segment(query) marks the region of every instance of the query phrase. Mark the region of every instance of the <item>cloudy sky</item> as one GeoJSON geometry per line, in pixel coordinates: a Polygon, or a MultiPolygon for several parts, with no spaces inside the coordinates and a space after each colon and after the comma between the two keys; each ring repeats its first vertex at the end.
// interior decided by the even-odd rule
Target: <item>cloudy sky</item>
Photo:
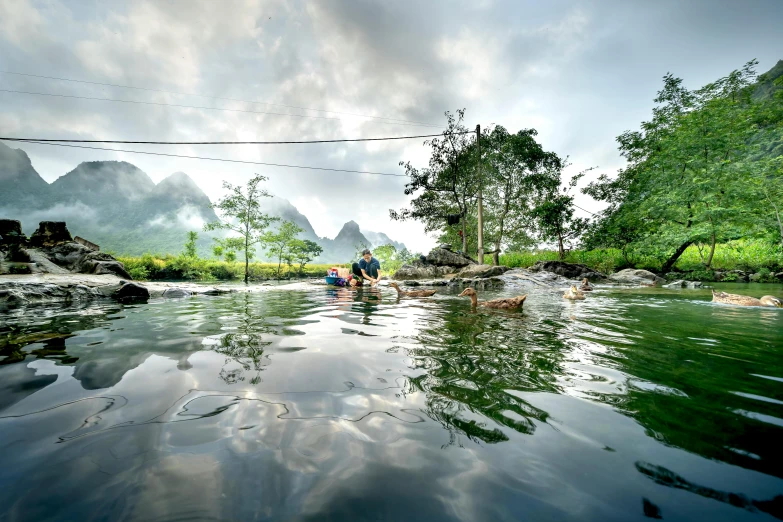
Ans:
{"type": "MultiPolygon", "coordinates": [[[[783,57],[783,3],[779,0],[603,1],[508,1],[480,0],[447,2],[206,0],[200,1],[0,0],[0,70],[138,87],[149,90],[94,85],[0,73],[0,89],[228,109],[232,111],[124,103],[0,92],[0,135],[16,137],[175,141],[324,139],[429,134],[433,128],[389,122],[378,118],[442,124],[444,111],[466,108],[468,126],[501,124],[511,130],[534,126],[544,146],[572,159],[574,172],[593,165],[610,174],[623,165],[613,138],[647,118],[662,76],[669,71],[684,78],[688,87],[698,87],[756,58],[763,73],[783,57]]],[[[420,251],[432,244],[417,223],[390,223],[388,209],[405,207],[404,178],[313,171],[24,144],[34,166],[50,182],[84,161],[117,159],[135,163],[157,182],[176,171],[188,172],[213,200],[220,196],[222,182],[242,183],[258,172],[269,177],[268,190],[291,201],[309,218],[318,234],[333,237],[347,219],[357,220],[365,229],[382,231],[420,251]]],[[[400,174],[399,160],[423,165],[428,157],[420,140],[363,144],[275,146],[124,146],[130,149],[400,174]]],[[[584,195],[577,203],[590,211],[599,208],[584,195]]]]}

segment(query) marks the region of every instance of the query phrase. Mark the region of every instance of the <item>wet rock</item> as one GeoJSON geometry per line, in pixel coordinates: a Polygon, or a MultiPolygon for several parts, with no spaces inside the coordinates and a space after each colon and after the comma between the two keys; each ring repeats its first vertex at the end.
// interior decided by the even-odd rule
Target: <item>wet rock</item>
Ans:
{"type": "Polygon", "coordinates": [[[760,281],[763,277],[763,274],[759,273],[753,273],[755,274],[750,274],[748,277],[749,282],[756,282],[760,281]]]}
{"type": "Polygon", "coordinates": [[[72,236],[68,230],[65,222],[47,221],[41,221],[37,230],[30,236],[30,244],[37,247],[48,246],[53,246],[63,242],[68,242],[72,241],[72,236]]]}
{"type": "Polygon", "coordinates": [[[783,282],[783,272],[780,272],[773,274],[773,277],[779,281],[783,282]]]}
{"type": "Polygon", "coordinates": [[[75,242],[65,242],[52,247],[41,250],[49,259],[59,266],[73,272],[89,274],[111,274],[125,279],[132,280],[132,278],[121,263],[109,254],[97,251],[75,242]]]}
{"type": "Polygon", "coordinates": [[[167,298],[184,298],[192,296],[191,292],[185,289],[181,288],[168,288],[163,292],[162,297],[167,298]]]}
{"type": "Polygon", "coordinates": [[[475,264],[477,265],[470,265],[464,268],[455,275],[462,278],[483,278],[499,276],[510,270],[510,268],[505,266],[495,266],[483,264],[483,265],[475,264]]]}
{"type": "Polygon", "coordinates": [[[691,288],[689,289],[697,288],[701,288],[703,285],[703,283],[699,281],[694,281],[678,280],[662,286],[665,288],[672,289],[691,288]]]}
{"type": "Polygon", "coordinates": [[[447,286],[449,281],[445,279],[438,279],[436,280],[426,280],[420,281],[416,280],[406,281],[404,283],[405,286],[415,287],[424,286],[431,286],[435,287],[440,286],[447,286]]]}
{"type": "Polygon", "coordinates": [[[477,264],[474,260],[461,253],[455,253],[444,248],[434,248],[426,257],[426,263],[432,265],[439,266],[456,267],[461,268],[473,264],[477,264]]]}
{"type": "Polygon", "coordinates": [[[610,275],[609,280],[614,283],[638,285],[647,284],[660,284],[665,282],[665,280],[653,273],[646,270],[634,269],[626,269],[610,275]]]}
{"type": "Polygon", "coordinates": [[[580,264],[568,263],[560,261],[539,261],[528,269],[533,272],[549,272],[571,279],[581,279],[586,278],[591,281],[598,282],[605,280],[607,276],[601,273],[591,269],[585,265],[580,264]]]}
{"type": "Polygon", "coordinates": [[[481,278],[463,278],[455,277],[449,281],[448,286],[460,288],[471,287],[480,290],[500,288],[505,285],[505,281],[499,277],[481,278]]]}
{"type": "Polygon", "coordinates": [[[111,294],[111,297],[116,300],[123,302],[142,301],[146,301],[150,296],[149,291],[143,286],[136,283],[126,283],[111,294]]]}

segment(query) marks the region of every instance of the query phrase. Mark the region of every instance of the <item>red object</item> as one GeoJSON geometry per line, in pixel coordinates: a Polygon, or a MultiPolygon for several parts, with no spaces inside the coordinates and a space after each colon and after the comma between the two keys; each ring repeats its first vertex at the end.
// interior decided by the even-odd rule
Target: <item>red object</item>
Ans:
{"type": "Polygon", "coordinates": [[[463,236],[463,232],[464,231],[460,230],[459,229],[458,234],[460,237],[461,239],[463,236]]]}

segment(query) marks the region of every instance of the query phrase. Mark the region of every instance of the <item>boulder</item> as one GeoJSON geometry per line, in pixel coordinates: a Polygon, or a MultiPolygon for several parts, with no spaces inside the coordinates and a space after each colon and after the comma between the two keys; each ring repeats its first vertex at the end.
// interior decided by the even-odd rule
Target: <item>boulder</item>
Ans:
{"type": "Polygon", "coordinates": [[[499,276],[510,270],[510,268],[505,266],[495,266],[483,264],[481,265],[478,264],[474,265],[470,265],[460,270],[456,275],[456,277],[465,278],[486,278],[499,276]]]}
{"type": "Polygon", "coordinates": [[[149,299],[149,291],[143,286],[136,283],[125,283],[112,293],[111,297],[116,300],[123,302],[144,301],[149,299]]]}
{"type": "Polygon", "coordinates": [[[48,246],[53,246],[60,243],[72,241],[72,237],[66,226],[66,222],[46,221],[41,221],[37,230],[30,236],[30,244],[37,247],[48,246]]]}
{"type": "Polygon", "coordinates": [[[427,280],[421,281],[415,280],[405,281],[404,284],[406,286],[416,287],[423,286],[431,286],[435,287],[440,286],[448,286],[449,281],[445,279],[438,279],[436,280],[427,280]]]}
{"type": "Polygon", "coordinates": [[[461,268],[476,263],[473,259],[461,253],[455,253],[449,250],[442,248],[434,248],[426,257],[426,263],[437,266],[445,266],[461,268]]]}
{"type": "Polygon", "coordinates": [[[773,277],[779,281],[783,282],[783,272],[780,272],[773,274],[773,277]]]}
{"type": "Polygon", "coordinates": [[[189,297],[193,294],[191,292],[185,289],[181,288],[168,288],[163,292],[162,297],[167,298],[184,298],[189,297]]]}
{"type": "Polygon", "coordinates": [[[49,248],[41,249],[43,253],[54,263],[72,272],[91,274],[112,274],[127,280],[133,280],[122,264],[109,254],[97,251],[75,242],[64,242],[49,248]]]}
{"type": "Polygon", "coordinates": [[[505,285],[505,281],[499,277],[479,278],[463,278],[455,277],[449,281],[448,286],[460,288],[471,287],[480,290],[499,288],[503,287],[505,285]]]}
{"type": "Polygon", "coordinates": [[[438,246],[438,248],[449,251],[452,251],[452,248],[450,244],[442,244],[438,246]]]}
{"type": "Polygon", "coordinates": [[[22,232],[21,222],[17,220],[4,219],[0,219],[0,247],[15,245],[17,246],[27,244],[27,239],[22,232]]]}
{"type": "Polygon", "coordinates": [[[451,267],[444,267],[426,264],[420,261],[414,261],[413,263],[404,265],[393,274],[392,278],[396,280],[404,280],[427,279],[442,277],[447,274],[456,271],[451,267]]]}
{"type": "Polygon", "coordinates": [[[609,276],[609,280],[614,283],[640,285],[641,284],[648,284],[652,283],[657,284],[664,283],[665,280],[653,273],[646,270],[634,269],[624,269],[609,276]]]}
{"type": "Polygon", "coordinates": [[[763,278],[763,274],[759,273],[755,273],[748,276],[748,278],[749,282],[758,282],[763,278]]]}
{"type": "Polygon", "coordinates": [[[606,275],[591,269],[585,265],[580,264],[568,263],[561,261],[539,261],[528,269],[533,272],[550,272],[571,279],[581,279],[586,278],[591,281],[596,282],[602,281],[606,279],[606,275]]]}

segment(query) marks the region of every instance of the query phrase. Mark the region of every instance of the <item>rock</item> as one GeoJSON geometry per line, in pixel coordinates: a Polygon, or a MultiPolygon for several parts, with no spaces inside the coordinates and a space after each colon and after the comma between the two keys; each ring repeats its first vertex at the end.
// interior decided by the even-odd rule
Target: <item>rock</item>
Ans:
{"type": "Polygon", "coordinates": [[[442,248],[434,248],[426,257],[426,263],[437,266],[464,267],[472,264],[476,264],[476,262],[467,256],[461,253],[455,253],[449,250],[442,248]]]}
{"type": "Polygon", "coordinates": [[[625,284],[631,284],[636,285],[653,283],[658,284],[665,282],[664,279],[647,270],[631,269],[624,269],[609,276],[609,280],[616,283],[625,284]]]}
{"type": "Polygon", "coordinates": [[[668,284],[664,285],[663,284],[663,288],[675,289],[688,288],[692,289],[697,288],[702,288],[703,283],[699,281],[694,281],[678,280],[668,284]]]}
{"type": "Polygon", "coordinates": [[[137,301],[146,301],[149,297],[149,291],[143,286],[136,283],[127,283],[122,285],[110,295],[114,299],[122,302],[137,301]]]}
{"type": "Polygon", "coordinates": [[[749,283],[750,282],[757,282],[761,280],[763,276],[763,274],[759,273],[755,273],[748,276],[749,283]]]}
{"type": "Polygon", "coordinates": [[[32,262],[31,256],[28,251],[21,246],[21,243],[17,243],[13,244],[10,244],[8,248],[8,252],[6,257],[7,261],[13,262],[24,263],[28,263],[32,262]]]}
{"type": "Polygon", "coordinates": [[[452,251],[452,248],[450,244],[442,244],[438,246],[438,248],[449,251],[452,251]]]}
{"type": "Polygon", "coordinates": [[[393,274],[392,278],[395,280],[404,280],[427,279],[442,277],[448,273],[452,273],[455,269],[451,267],[443,267],[426,264],[420,261],[414,261],[413,263],[404,265],[393,274]]]}
{"type": "Polygon", "coordinates": [[[41,221],[37,230],[30,236],[30,244],[37,247],[46,246],[53,246],[63,242],[68,242],[72,241],[72,237],[66,226],[66,222],[45,221],[41,221]]]}
{"type": "Polygon", "coordinates": [[[405,281],[403,285],[413,287],[426,286],[431,286],[435,287],[440,286],[447,286],[450,281],[443,279],[439,279],[437,280],[429,280],[419,281],[415,280],[405,281]]]}
{"type": "Polygon", "coordinates": [[[192,294],[190,291],[180,288],[168,288],[163,292],[162,297],[167,298],[184,298],[192,296],[192,294]]]}
{"type": "Polygon", "coordinates": [[[54,263],[73,272],[89,274],[112,274],[127,280],[133,279],[121,263],[107,253],[99,252],[74,242],[65,242],[41,251],[47,255],[54,263]]]}
{"type": "Polygon", "coordinates": [[[779,281],[783,281],[783,272],[773,273],[773,277],[779,281]]]}
{"type": "Polygon", "coordinates": [[[457,272],[456,277],[465,278],[483,278],[499,276],[510,270],[510,268],[505,266],[480,265],[476,264],[477,265],[470,265],[457,272]]]}
{"type": "Polygon", "coordinates": [[[22,232],[21,222],[17,220],[4,219],[0,219],[0,247],[12,245],[24,245],[27,243],[27,239],[22,232]]]}
{"type": "Polygon", "coordinates": [[[448,282],[448,286],[460,288],[468,287],[472,287],[479,290],[499,288],[505,286],[505,281],[499,277],[479,278],[463,278],[455,277],[448,282]]]}
{"type": "Polygon", "coordinates": [[[591,269],[585,265],[579,264],[568,263],[560,261],[539,261],[528,269],[533,272],[550,272],[571,279],[581,279],[586,278],[591,281],[596,282],[602,281],[606,279],[606,275],[591,269]]]}
{"type": "Polygon", "coordinates": [[[73,241],[82,245],[92,250],[96,251],[100,251],[100,247],[98,245],[78,236],[75,236],[73,240],[73,241]]]}

